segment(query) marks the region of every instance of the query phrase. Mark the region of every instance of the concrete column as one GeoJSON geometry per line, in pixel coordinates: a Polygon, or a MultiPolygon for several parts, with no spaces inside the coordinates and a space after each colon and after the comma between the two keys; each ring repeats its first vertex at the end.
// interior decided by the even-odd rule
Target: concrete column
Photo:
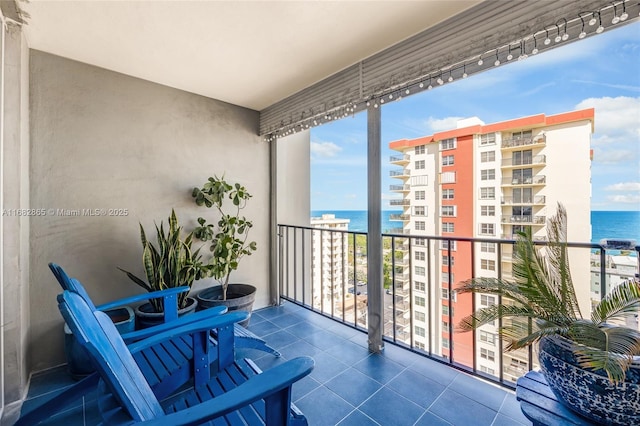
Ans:
{"type": "Polygon", "coordinates": [[[368,159],[367,163],[368,177],[368,206],[367,271],[368,329],[368,346],[370,351],[376,353],[380,352],[385,347],[382,339],[383,327],[382,244],[381,227],[381,110],[372,106],[368,110],[368,159]]]}
{"type": "Polygon", "coordinates": [[[28,62],[28,49],[21,29],[18,25],[8,22],[3,29],[1,78],[0,93],[2,104],[0,108],[1,131],[0,138],[0,152],[2,175],[0,179],[0,203],[3,214],[0,220],[0,262],[1,268],[0,281],[1,287],[0,294],[1,314],[0,321],[1,379],[3,407],[19,400],[24,396],[28,377],[27,334],[29,323],[28,287],[29,283],[29,184],[29,155],[28,62]]]}

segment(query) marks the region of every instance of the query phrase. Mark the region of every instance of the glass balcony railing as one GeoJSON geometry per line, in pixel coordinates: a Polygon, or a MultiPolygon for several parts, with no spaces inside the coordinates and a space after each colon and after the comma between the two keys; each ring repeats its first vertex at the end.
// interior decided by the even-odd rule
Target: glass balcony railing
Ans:
{"type": "Polygon", "coordinates": [[[536,176],[524,177],[508,177],[502,179],[502,185],[541,185],[546,183],[546,175],[537,175],[536,176]]]}
{"type": "Polygon", "coordinates": [[[502,223],[527,224],[533,224],[544,225],[546,222],[546,216],[532,215],[508,215],[506,216],[502,216],[502,223]]]}
{"type": "Polygon", "coordinates": [[[403,154],[405,155],[397,155],[391,156],[389,157],[389,161],[392,163],[408,163],[410,160],[410,156],[407,154],[403,154]]]}
{"type": "Polygon", "coordinates": [[[537,136],[535,137],[514,138],[502,139],[501,146],[503,149],[507,148],[511,148],[524,146],[537,145],[546,145],[546,136],[537,136]]]}
{"type": "MultiPolygon", "coordinates": [[[[479,307],[514,303],[496,296],[479,294],[456,294],[455,290],[459,283],[471,277],[497,277],[512,281],[513,235],[505,234],[501,238],[454,238],[406,234],[403,228],[382,234],[382,312],[371,313],[382,320],[384,340],[512,388],[516,379],[537,364],[533,350],[504,352],[505,343],[498,334],[499,324],[489,324],[472,333],[457,333],[457,323],[479,307]]],[[[278,252],[278,281],[281,297],[365,332],[368,326],[368,289],[367,233],[332,230],[335,239],[345,239],[346,243],[327,253],[316,252],[327,248],[315,248],[312,237],[313,228],[279,225],[278,252]],[[314,273],[314,256],[321,258],[329,253],[335,265],[324,265],[319,274],[314,273]]],[[[637,267],[627,271],[618,270],[615,278],[610,271],[609,250],[594,243],[568,243],[569,262],[575,270],[574,282],[592,282],[577,289],[579,301],[587,306],[597,300],[619,282],[619,273],[631,277],[639,271],[637,267]]],[[[544,216],[525,216],[526,220],[544,222],[544,216]]],[[[537,241],[544,246],[545,237],[537,237],[537,241]]]]}
{"type": "Polygon", "coordinates": [[[398,191],[405,192],[410,191],[411,187],[410,185],[406,184],[404,185],[390,185],[389,188],[392,191],[398,191]]]}
{"type": "Polygon", "coordinates": [[[501,163],[502,167],[518,166],[529,165],[542,165],[546,164],[546,155],[536,155],[536,156],[524,158],[518,157],[504,158],[501,163]]]}
{"type": "Polygon", "coordinates": [[[411,200],[405,199],[391,199],[393,200],[389,200],[390,207],[391,206],[407,206],[411,204],[411,200]]]}
{"type": "Polygon", "coordinates": [[[533,197],[501,197],[501,204],[506,205],[541,205],[546,203],[546,196],[535,196],[533,197]]]}

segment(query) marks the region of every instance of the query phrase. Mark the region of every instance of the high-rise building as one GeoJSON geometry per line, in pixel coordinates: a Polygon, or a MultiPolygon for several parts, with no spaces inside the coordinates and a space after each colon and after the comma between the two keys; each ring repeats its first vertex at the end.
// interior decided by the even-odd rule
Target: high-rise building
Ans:
{"type": "MultiPolygon", "coordinates": [[[[454,345],[455,362],[473,366],[485,373],[500,377],[500,365],[504,379],[514,379],[529,369],[527,353],[502,353],[497,333],[498,324],[485,326],[475,333],[454,333],[459,320],[475,309],[499,303],[494,295],[456,295],[454,290],[459,282],[472,277],[511,277],[512,245],[495,243],[498,239],[513,239],[519,231],[530,230],[535,238],[544,240],[546,236],[546,218],[555,214],[558,201],[565,205],[568,215],[568,240],[572,242],[591,241],[590,213],[591,179],[590,171],[591,159],[590,140],[593,132],[594,110],[588,109],[548,116],[542,114],[489,124],[475,118],[460,120],[456,128],[416,139],[392,141],[388,146],[402,154],[390,158],[391,163],[403,167],[390,173],[403,182],[399,185],[392,185],[390,189],[403,197],[391,201],[391,206],[402,206],[404,213],[393,218],[403,223],[402,233],[411,235],[410,244],[403,246],[406,268],[396,284],[396,294],[411,302],[412,320],[406,331],[415,346],[448,357],[454,345]],[[415,238],[420,236],[473,237],[482,240],[477,242],[415,238]]],[[[589,312],[590,286],[589,251],[570,249],[572,273],[582,311],[589,312]]]]}
{"type": "Polygon", "coordinates": [[[319,228],[312,231],[312,246],[313,254],[311,263],[312,275],[313,305],[325,312],[330,313],[342,306],[342,300],[348,280],[348,236],[346,232],[333,232],[337,231],[348,231],[349,219],[336,218],[334,214],[324,214],[320,217],[312,217],[310,223],[312,228],[319,228]]]}

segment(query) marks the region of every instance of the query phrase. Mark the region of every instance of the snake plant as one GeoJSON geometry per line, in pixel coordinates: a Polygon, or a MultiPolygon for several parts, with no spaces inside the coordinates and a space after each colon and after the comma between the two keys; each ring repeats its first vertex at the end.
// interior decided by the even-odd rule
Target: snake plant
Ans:
{"type": "Polygon", "coordinates": [[[558,212],[548,220],[547,228],[549,242],[543,249],[535,246],[530,230],[519,235],[514,246],[513,281],[494,278],[473,278],[462,282],[457,291],[461,293],[481,293],[502,296],[516,303],[494,305],[480,309],[460,321],[459,328],[463,331],[474,330],[497,319],[510,318],[514,321],[504,321],[499,333],[506,340],[506,350],[514,350],[532,345],[545,336],[559,335],[575,343],[574,352],[581,367],[592,370],[604,370],[612,383],[623,382],[634,356],[640,355],[640,333],[636,330],[615,324],[616,320],[624,319],[626,315],[637,313],[640,305],[640,283],[636,280],[629,280],[613,288],[593,309],[589,318],[584,318],[580,311],[570,273],[566,242],[567,222],[566,209],[558,203],[558,212]]]}
{"type": "MultiPolygon", "coordinates": [[[[146,290],[150,292],[183,286],[191,286],[194,281],[205,276],[205,269],[201,260],[200,249],[192,250],[193,232],[187,234],[185,238],[181,239],[182,226],[178,226],[178,221],[174,210],[172,208],[168,229],[166,233],[163,223],[155,224],[156,232],[157,246],[147,239],[144,227],[140,223],[140,236],[143,248],[143,265],[146,277],[146,281],[120,268],[131,280],[146,290]]],[[[150,299],[154,312],[163,312],[162,299],[150,299]]],[[[178,297],[178,308],[186,307],[188,293],[180,293],[178,297]]]]}

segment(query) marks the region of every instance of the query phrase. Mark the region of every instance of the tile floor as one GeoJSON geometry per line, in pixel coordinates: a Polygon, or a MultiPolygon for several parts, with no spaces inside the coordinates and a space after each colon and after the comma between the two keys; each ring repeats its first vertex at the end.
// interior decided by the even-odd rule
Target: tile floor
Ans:
{"type": "MultiPolygon", "coordinates": [[[[249,328],[282,353],[281,359],[257,350],[246,349],[238,351],[238,355],[252,358],[263,370],[296,356],[307,355],[315,358],[316,366],[312,373],[293,386],[293,400],[305,415],[312,426],[332,425],[446,425],[479,426],[528,425],[532,424],[523,416],[513,393],[388,343],[382,355],[369,354],[365,334],[293,304],[287,302],[283,306],[267,308],[254,312],[249,328]]],[[[60,367],[32,377],[28,396],[23,406],[23,413],[73,383],[64,368],[60,367]]],[[[99,421],[94,392],[90,392],[64,411],[50,418],[43,424],[72,426],[81,425],[97,425],[99,421]]]]}

